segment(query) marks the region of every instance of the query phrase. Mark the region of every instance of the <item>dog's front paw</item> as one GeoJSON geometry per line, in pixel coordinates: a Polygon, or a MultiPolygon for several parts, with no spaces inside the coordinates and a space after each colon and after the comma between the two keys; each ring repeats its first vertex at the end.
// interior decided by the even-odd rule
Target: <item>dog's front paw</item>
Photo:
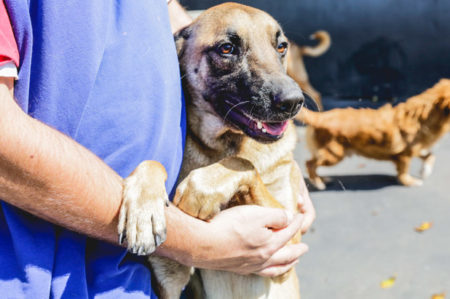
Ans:
{"type": "Polygon", "coordinates": [[[164,183],[167,177],[164,167],[160,163],[153,161],[144,161],[135,169],[131,175],[124,180],[123,195],[122,204],[119,215],[118,233],[120,245],[126,240],[128,249],[132,253],[140,255],[148,255],[154,252],[155,250],[166,238],[165,207],[169,202],[164,183]]]}
{"type": "MultiPolygon", "coordinates": [[[[209,179],[205,177],[205,173],[200,169],[198,169],[193,171],[178,185],[173,202],[175,205],[186,213],[194,217],[204,220],[208,220],[210,219],[220,212],[222,204],[225,204],[231,196],[226,194],[231,193],[225,191],[224,185],[214,184],[209,183],[209,179]]],[[[210,176],[214,176],[214,174],[210,174],[210,176]]]]}

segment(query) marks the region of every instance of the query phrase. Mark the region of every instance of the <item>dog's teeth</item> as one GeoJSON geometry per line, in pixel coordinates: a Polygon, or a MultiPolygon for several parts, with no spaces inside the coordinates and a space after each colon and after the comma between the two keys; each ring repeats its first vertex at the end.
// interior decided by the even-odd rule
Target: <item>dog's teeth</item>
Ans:
{"type": "Polygon", "coordinates": [[[267,133],[267,130],[264,128],[262,128],[262,132],[265,133],[267,133]]]}
{"type": "Polygon", "coordinates": [[[257,123],[257,127],[258,129],[262,129],[263,127],[261,122],[259,120],[257,123]]]}

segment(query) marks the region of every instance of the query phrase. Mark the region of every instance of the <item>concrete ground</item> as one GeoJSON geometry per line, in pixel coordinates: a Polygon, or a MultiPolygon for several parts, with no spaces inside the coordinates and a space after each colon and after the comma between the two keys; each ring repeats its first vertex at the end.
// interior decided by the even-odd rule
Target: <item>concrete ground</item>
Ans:
{"type": "MultiPolygon", "coordinates": [[[[430,298],[434,294],[445,292],[450,298],[450,194],[450,134],[448,133],[434,149],[437,159],[433,174],[429,177],[421,187],[404,187],[396,183],[394,166],[388,162],[375,161],[356,156],[348,158],[336,166],[319,168],[319,174],[329,176],[333,179],[325,191],[311,191],[311,196],[317,211],[317,218],[310,231],[303,239],[310,247],[310,251],[303,257],[297,267],[300,278],[302,299],[360,299],[403,299],[430,298]],[[424,221],[431,221],[434,225],[428,230],[419,234],[414,229],[424,221]],[[395,285],[388,289],[380,288],[380,282],[392,276],[396,277],[395,285]]],[[[300,140],[295,155],[306,177],[304,162],[310,155],[305,146],[304,128],[298,127],[300,140]]],[[[418,177],[421,164],[418,159],[413,162],[411,174],[418,177]]]]}

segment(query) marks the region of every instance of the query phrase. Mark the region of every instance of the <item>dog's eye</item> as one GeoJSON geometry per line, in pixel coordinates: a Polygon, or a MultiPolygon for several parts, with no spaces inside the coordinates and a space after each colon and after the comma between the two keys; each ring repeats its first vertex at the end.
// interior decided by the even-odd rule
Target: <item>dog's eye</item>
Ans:
{"type": "Polygon", "coordinates": [[[287,50],[288,44],[285,42],[280,43],[277,47],[277,51],[281,54],[285,54],[287,50]]]}
{"type": "Polygon", "coordinates": [[[234,46],[230,43],[225,43],[220,46],[219,49],[220,54],[233,54],[235,50],[234,46]]]}

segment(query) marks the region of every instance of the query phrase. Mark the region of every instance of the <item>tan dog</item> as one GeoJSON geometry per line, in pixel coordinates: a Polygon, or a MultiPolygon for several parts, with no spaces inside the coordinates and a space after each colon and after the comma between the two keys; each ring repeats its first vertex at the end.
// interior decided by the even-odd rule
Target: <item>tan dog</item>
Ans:
{"type": "Polygon", "coordinates": [[[317,40],[319,43],[314,47],[297,45],[291,42],[289,51],[287,55],[287,72],[298,84],[307,95],[311,96],[316,103],[319,109],[322,111],[323,107],[321,98],[321,94],[310,84],[308,74],[305,67],[303,59],[304,56],[317,57],[324,54],[329,48],[331,44],[331,38],[327,31],[320,30],[311,35],[311,39],[317,40]]]}
{"type": "MultiPolygon", "coordinates": [[[[184,159],[174,203],[186,213],[204,220],[210,219],[221,210],[235,205],[252,204],[286,209],[297,213],[301,174],[297,164],[292,157],[296,141],[296,134],[292,119],[303,105],[303,95],[295,81],[286,74],[286,55],[288,43],[278,23],[264,11],[238,4],[229,3],[214,7],[204,12],[189,26],[176,34],[176,42],[187,102],[188,130],[184,159]]],[[[165,238],[161,216],[164,212],[163,205],[167,197],[163,187],[164,175],[163,168],[154,162],[146,162],[140,165],[132,175],[125,181],[124,196],[120,217],[119,231],[122,241],[126,236],[129,250],[139,254],[149,254],[165,238]],[[152,215],[145,214],[141,209],[146,206],[152,209],[152,215]]],[[[208,270],[200,270],[204,295],[209,298],[300,298],[298,280],[294,268],[284,275],[273,279],[254,275],[242,276],[233,273],[208,270]]],[[[189,279],[189,269],[168,259],[151,256],[150,261],[163,298],[177,298],[189,279]]]]}
{"type": "Polygon", "coordinates": [[[442,79],[436,85],[422,93],[394,107],[388,104],[378,109],[335,109],[325,112],[312,112],[305,109],[300,114],[300,119],[309,126],[307,130],[307,142],[313,158],[306,163],[311,182],[319,189],[325,189],[325,184],[316,172],[317,167],[334,165],[341,161],[346,155],[354,153],[373,159],[391,161],[396,165],[398,181],[402,184],[408,186],[422,185],[422,181],[413,177],[408,173],[410,162],[413,157],[419,157],[423,160],[422,177],[430,176],[435,159],[429,148],[442,137],[450,128],[450,79],[442,79]]]}

